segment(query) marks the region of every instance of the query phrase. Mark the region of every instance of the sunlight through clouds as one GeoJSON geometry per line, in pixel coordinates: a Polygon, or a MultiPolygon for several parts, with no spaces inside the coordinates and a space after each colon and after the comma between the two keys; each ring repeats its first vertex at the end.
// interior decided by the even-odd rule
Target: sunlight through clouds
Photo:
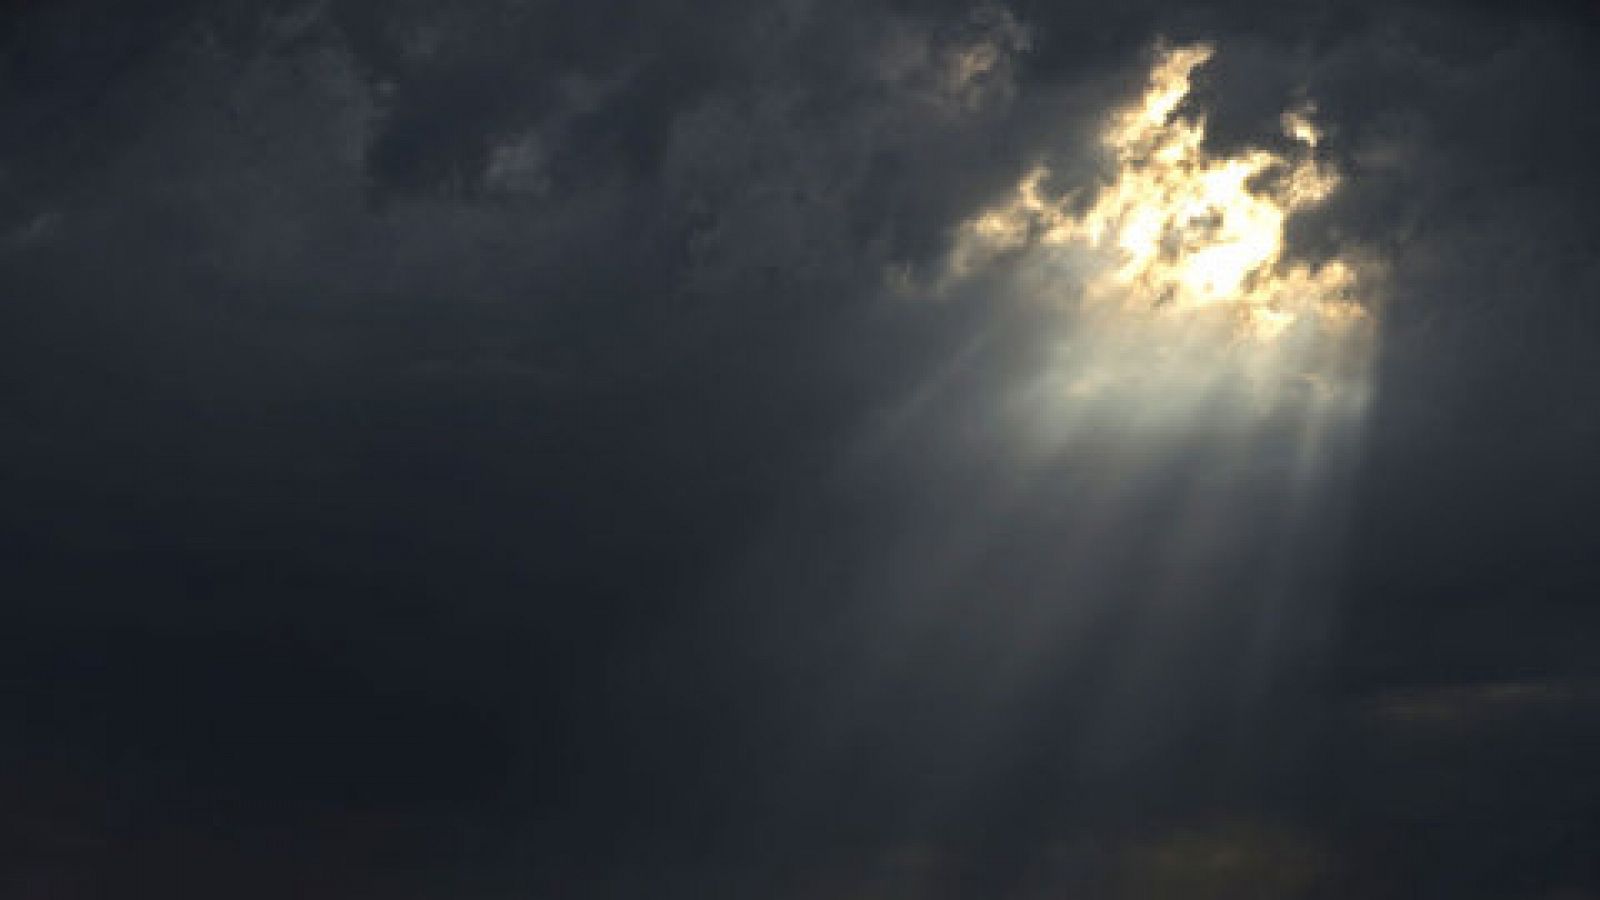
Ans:
{"type": "Polygon", "coordinates": [[[997,274],[1024,298],[1060,307],[1066,317],[1058,363],[1046,377],[1043,391],[1079,405],[1112,401],[1124,420],[1193,413],[1203,400],[1263,414],[1291,407],[1358,412],[1366,401],[1374,322],[1367,290],[1374,267],[1369,260],[1337,257],[1315,263],[1290,259],[1285,246],[1285,227],[1293,214],[1319,206],[1339,187],[1339,173],[1314,155],[1320,136],[1309,106],[1287,111],[1280,120],[1287,140],[1280,149],[1256,148],[1226,157],[1206,148],[1206,118],[1183,111],[1195,70],[1212,58],[1213,46],[1196,44],[1161,49],[1141,97],[1108,116],[1098,140],[1108,175],[1100,185],[1056,187],[1051,169],[1041,164],[1027,173],[1004,200],[961,223],[947,266],[952,279],[997,274]]]}
{"type": "MultiPolygon", "coordinates": [[[[1343,183],[1309,103],[1286,102],[1276,134],[1226,153],[1207,140],[1207,116],[1193,107],[1194,78],[1216,51],[1210,44],[1158,46],[1145,84],[1086,135],[1093,175],[1077,175],[1070,146],[1045,153],[997,199],[959,222],[936,289],[990,312],[971,357],[956,359],[926,393],[948,380],[971,416],[956,442],[982,460],[960,476],[960,517],[924,516],[931,537],[891,567],[906,580],[874,593],[906,598],[907,628],[946,624],[963,602],[964,566],[981,566],[989,553],[1039,566],[1041,589],[1016,596],[1002,590],[982,595],[992,636],[965,621],[959,629],[968,642],[993,641],[995,662],[985,662],[984,706],[999,709],[1090,649],[1099,622],[1115,619],[1119,649],[1090,689],[1095,705],[1075,733],[1069,754],[1090,780],[1114,779],[1138,757],[1182,745],[1196,709],[1233,717],[1267,733],[1283,686],[1303,676],[1331,634],[1329,562],[1341,553],[1346,496],[1370,405],[1383,266],[1350,246],[1314,258],[1291,247],[1290,224],[1333,198],[1343,183]],[[1049,540],[1015,547],[1032,526],[1050,532],[1049,540]],[[969,393],[960,394],[967,369],[982,369],[969,393]]],[[[996,721],[995,737],[1024,726],[996,721]]]]}

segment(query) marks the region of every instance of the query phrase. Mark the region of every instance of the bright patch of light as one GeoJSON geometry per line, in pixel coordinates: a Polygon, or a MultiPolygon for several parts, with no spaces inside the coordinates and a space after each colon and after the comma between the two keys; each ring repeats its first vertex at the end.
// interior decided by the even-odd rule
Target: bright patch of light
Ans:
{"type": "Polygon", "coordinates": [[[1113,401],[1119,417],[1166,419],[1199,403],[1240,400],[1235,406],[1259,412],[1295,407],[1358,412],[1366,399],[1374,322],[1365,290],[1369,263],[1338,257],[1314,263],[1288,258],[1284,232],[1291,215],[1320,206],[1339,186],[1339,174],[1314,154],[1321,135],[1307,106],[1283,114],[1283,146],[1218,156],[1205,147],[1205,117],[1182,113],[1195,70],[1213,56],[1213,47],[1202,44],[1167,49],[1160,54],[1140,98],[1108,116],[1099,139],[1109,177],[1096,186],[1057,186],[1043,164],[1028,172],[1004,200],[962,224],[949,266],[955,278],[999,272],[1028,297],[1058,305],[1067,315],[1059,363],[1046,379],[1051,394],[1079,402],[1113,401]]]}

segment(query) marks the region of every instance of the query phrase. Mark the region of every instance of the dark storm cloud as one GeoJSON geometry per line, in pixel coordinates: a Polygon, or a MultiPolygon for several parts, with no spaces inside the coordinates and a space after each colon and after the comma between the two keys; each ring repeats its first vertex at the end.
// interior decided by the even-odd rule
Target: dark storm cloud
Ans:
{"type": "MultiPolygon", "coordinates": [[[[1453,679],[1543,679],[1556,685],[1593,665],[1597,130],[1589,96],[1596,23],[1589,9],[1227,3],[1073,8],[1051,3],[16,3],[6,14],[0,126],[7,759],[40,777],[30,812],[71,867],[140,873],[129,846],[165,846],[151,855],[247,846],[258,828],[316,822],[316,851],[286,851],[315,873],[381,854],[342,828],[404,854],[425,846],[454,886],[456,867],[580,894],[612,889],[704,896],[705,864],[738,895],[773,896],[770,871],[812,863],[802,885],[1027,896],[1166,845],[1159,823],[1136,821],[1107,844],[1061,836],[1074,820],[1041,785],[1059,777],[1118,652],[1116,615],[1047,650],[1042,699],[997,705],[969,675],[1044,634],[1019,635],[1065,586],[1101,587],[1142,568],[1136,546],[1068,579],[1056,569],[1067,510],[1087,494],[1071,477],[1007,508],[1006,437],[984,432],[987,406],[1038,349],[1040,318],[953,294],[940,300],[904,288],[935,279],[956,225],[1047,159],[1071,179],[1096,175],[1083,150],[1097,115],[1138,87],[1154,38],[1216,40],[1194,98],[1222,148],[1273,141],[1278,113],[1309,99],[1328,130],[1320,152],[1347,174],[1329,207],[1294,223],[1298,253],[1371,247],[1389,266],[1377,407],[1358,488],[1354,566],[1341,571],[1344,644],[1321,644],[1341,686],[1296,694],[1308,729],[1365,707],[1335,692],[1453,679]],[[75,792],[108,796],[97,812],[140,833],[86,822],[75,792]],[[1040,716],[996,748],[977,725],[1040,716]],[[993,546],[954,543],[974,522],[1005,523],[993,546]],[[998,622],[971,598],[990,600],[1018,618],[998,622]],[[197,822],[241,823],[197,838],[197,822]],[[921,621],[929,596],[948,618],[921,621]]],[[[1326,842],[1372,813],[1295,795],[1333,836],[1228,823],[1200,829],[1206,842],[1333,866],[1326,842]]],[[[1324,765],[1378,806],[1383,787],[1409,777],[1405,753],[1347,735],[1286,765],[1293,778],[1324,765]]],[[[1452,772],[1500,779],[1555,759],[1543,784],[1576,783],[1578,764],[1491,721],[1499,756],[1460,749],[1452,772]]],[[[1160,750],[1102,792],[1194,798],[1211,775],[1160,750]]],[[[1396,844],[1467,848],[1494,889],[1515,879],[1526,845],[1507,847],[1466,831],[1396,844]]],[[[1197,623],[1190,654],[1226,647],[1233,619],[1197,623]]],[[[1249,579],[1245,556],[1217,566],[1206,589],[1230,593],[1249,579]]],[[[1511,813],[1559,831],[1569,807],[1511,813]]],[[[1123,513],[1134,522],[1160,518],[1159,493],[1123,513]]],[[[1269,538],[1264,514],[1238,526],[1242,544],[1269,538]]],[[[1393,864],[1421,882],[1438,874],[1415,860],[1393,864]]]]}
{"type": "MultiPolygon", "coordinates": [[[[707,683],[700,671],[728,652],[714,633],[697,632],[696,595],[776,494],[804,488],[861,386],[813,354],[889,261],[879,215],[858,203],[876,173],[942,133],[969,134],[947,154],[987,152],[972,136],[986,88],[949,75],[950,54],[997,33],[1000,68],[1021,39],[1003,16],[936,27],[867,12],[860,39],[824,42],[835,20],[767,11],[727,13],[734,40],[677,39],[617,8],[647,48],[613,44],[584,24],[535,19],[553,33],[526,44],[495,9],[407,14],[342,6],[243,29],[239,11],[174,13],[152,22],[35,10],[12,93],[35,113],[7,136],[12,209],[7,241],[8,465],[16,488],[7,515],[17,683],[35,699],[22,747],[83,747],[89,771],[123,765],[135,786],[178,773],[173,787],[133,791],[139,815],[181,815],[162,793],[327,806],[351,790],[377,803],[475,802],[482,771],[496,772],[521,817],[555,808],[564,834],[651,828],[649,806],[704,789],[686,767],[730,732],[712,707],[737,686],[707,683]],[[373,692],[443,693],[441,716],[424,700],[396,706],[399,733],[362,725],[373,692]],[[129,29],[125,68],[73,65],[87,37],[129,29]],[[752,80],[682,71],[728,45],[752,80]],[[278,719],[245,710],[264,684],[292,710],[278,719]],[[352,673],[349,690],[299,659],[308,654],[352,673]],[[905,57],[884,73],[869,48],[893,39],[905,57]],[[191,653],[222,634],[246,635],[235,651],[191,653]],[[502,91],[508,99],[461,105],[459,95],[502,91]],[[689,627],[689,641],[663,645],[662,629],[689,627]],[[417,789],[383,773],[416,772],[417,789]],[[295,751],[335,742],[341,754],[295,751]]],[[[876,201],[908,203],[915,224],[932,218],[909,191],[876,201]]]]}

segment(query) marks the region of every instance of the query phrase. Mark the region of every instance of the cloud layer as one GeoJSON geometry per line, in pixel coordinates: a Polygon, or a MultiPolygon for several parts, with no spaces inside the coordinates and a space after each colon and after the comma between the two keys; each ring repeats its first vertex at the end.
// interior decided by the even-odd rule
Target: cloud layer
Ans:
{"type": "MultiPolygon", "coordinates": [[[[1252,874],[1192,872],[1213,851],[1269,868],[1281,896],[1303,896],[1308,879],[1381,896],[1418,883],[1453,897],[1597,890],[1578,853],[1594,776],[1561,749],[1582,742],[1600,615],[1594,606],[1597,282],[1593,10],[1582,6],[844,2],[172,2],[129,8],[87,1],[9,7],[0,44],[0,451],[9,499],[0,513],[8,761],[32,878],[182,879],[139,859],[231,858],[193,882],[231,891],[252,871],[361,878],[419,856],[439,862],[413,882],[420,895],[522,889],[586,896],[845,896],[1027,896],[1080,883],[1131,896],[1202,896],[1252,874]],[[1116,210],[1074,204],[1105,183],[1105,116],[1140,97],[1160,40],[1215,48],[1171,113],[1196,164],[1268,154],[1317,201],[1278,197],[1269,257],[1331,299],[1354,248],[1384,262],[1363,429],[1331,447],[1316,499],[1296,508],[1291,420],[1142,455],[1114,434],[1042,416],[1035,389],[1060,352],[1063,318],[1016,288],[1052,226],[1087,227],[1116,210]],[[1530,720],[1495,688],[1545,685],[1530,720]],[[1490,791],[1483,816],[1468,809],[1476,785],[1513,783],[1527,795],[1490,791]],[[1284,133],[1284,111],[1304,112],[1318,140],[1284,133]],[[1270,685],[1237,708],[1239,683],[1270,685]]],[[[1149,286],[1206,294],[1178,277],[1149,286]]]]}

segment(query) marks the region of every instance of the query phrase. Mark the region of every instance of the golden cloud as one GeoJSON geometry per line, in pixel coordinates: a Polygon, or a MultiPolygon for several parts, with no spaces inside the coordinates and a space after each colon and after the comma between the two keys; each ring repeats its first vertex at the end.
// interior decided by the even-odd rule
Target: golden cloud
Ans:
{"type": "Polygon", "coordinates": [[[1295,383],[1300,394],[1361,388],[1374,324],[1369,303],[1362,297],[1363,279],[1372,269],[1368,262],[1338,257],[1314,263],[1289,259],[1284,235],[1291,215],[1321,205],[1340,184],[1339,174],[1315,157],[1320,135],[1307,106],[1282,116],[1288,150],[1254,149],[1230,156],[1207,150],[1205,117],[1179,112],[1191,91],[1193,73],[1215,53],[1208,43],[1162,49],[1139,98],[1108,115],[1098,140],[1110,174],[1096,186],[1053,189],[1051,169],[1041,164],[1025,174],[1004,199],[961,223],[947,266],[954,280],[997,270],[1009,274],[1019,289],[1078,314],[1070,394],[1098,393],[1110,385],[1173,392],[1240,378],[1258,387],[1295,383]]]}

